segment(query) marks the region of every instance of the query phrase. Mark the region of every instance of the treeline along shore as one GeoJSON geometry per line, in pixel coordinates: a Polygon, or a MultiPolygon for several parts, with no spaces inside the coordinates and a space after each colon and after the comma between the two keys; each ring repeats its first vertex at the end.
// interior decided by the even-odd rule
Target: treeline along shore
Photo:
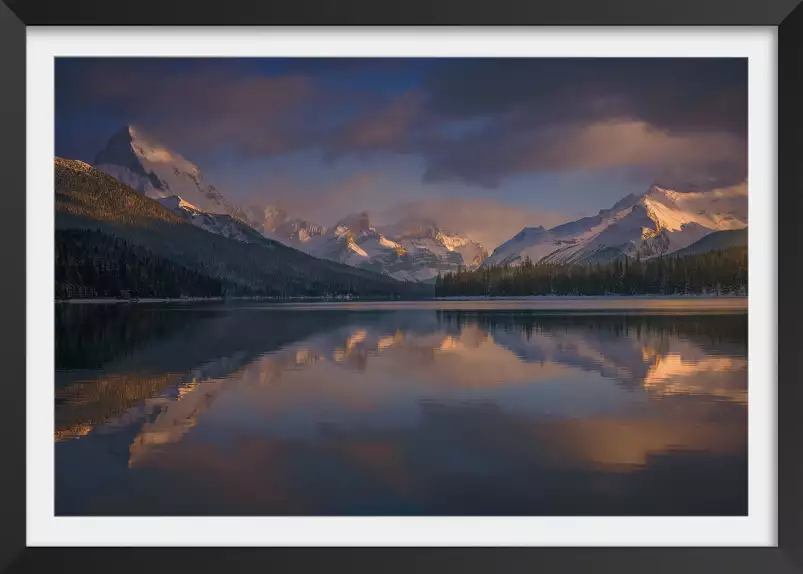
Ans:
{"type": "Polygon", "coordinates": [[[648,259],[619,258],[605,263],[567,264],[534,263],[528,259],[518,266],[489,266],[470,271],[461,270],[436,277],[435,297],[466,296],[488,296],[493,297],[547,295],[591,296],[614,295],[747,295],[748,277],[747,246],[739,246],[699,254],[679,256],[670,255],[648,259]]]}

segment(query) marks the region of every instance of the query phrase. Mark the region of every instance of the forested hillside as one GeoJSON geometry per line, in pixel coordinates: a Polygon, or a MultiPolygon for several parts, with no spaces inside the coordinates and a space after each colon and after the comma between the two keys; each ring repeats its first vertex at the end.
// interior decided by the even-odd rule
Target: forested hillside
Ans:
{"type": "Polygon", "coordinates": [[[436,296],[515,296],[540,295],[606,295],[611,294],[628,295],[651,294],[669,295],[678,294],[746,294],[748,274],[747,248],[743,246],[685,256],[664,256],[645,260],[622,258],[603,264],[535,264],[528,260],[519,266],[494,266],[469,272],[461,271],[437,277],[435,285],[436,296]]]}
{"type": "Polygon", "coordinates": [[[211,277],[155,255],[146,249],[132,245],[125,240],[108,235],[99,230],[56,230],[55,277],[57,299],[104,297],[220,297],[228,294],[252,294],[248,290],[211,277]]]}
{"type": "Polygon", "coordinates": [[[299,296],[350,295],[368,297],[417,297],[431,295],[431,288],[421,285],[403,283],[382,275],[315,258],[254,233],[252,242],[244,243],[199,229],[153,200],[82,162],[57,158],[55,162],[56,210],[56,251],[63,256],[57,263],[56,295],[64,297],[87,296],[114,296],[114,291],[137,290],[144,296],[172,297],[177,293],[190,295],[199,293],[252,294],[275,296],[299,296]],[[90,230],[103,234],[88,234],[90,230]]]}

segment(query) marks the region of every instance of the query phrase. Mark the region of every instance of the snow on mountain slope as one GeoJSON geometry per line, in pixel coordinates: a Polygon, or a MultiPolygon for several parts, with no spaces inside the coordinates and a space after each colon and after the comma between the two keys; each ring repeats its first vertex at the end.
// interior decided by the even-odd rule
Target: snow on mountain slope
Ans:
{"type": "Polygon", "coordinates": [[[247,217],[242,210],[226,200],[215,187],[205,182],[199,167],[145,134],[141,129],[130,126],[125,126],[110,137],[105,146],[95,157],[93,166],[149,197],[156,199],[178,196],[198,210],[212,214],[226,214],[245,221],[247,217]]]}
{"type": "Polygon", "coordinates": [[[205,212],[178,196],[173,195],[167,197],[157,198],[158,202],[194,225],[209,232],[243,242],[250,243],[264,241],[260,234],[245,223],[227,214],[214,214],[205,212]]]}
{"type": "Polygon", "coordinates": [[[406,254],[401,246],[385,237],[372,226],[367,213],[363,212],[347,216],[323,234],[310,239],[304,247],[310,254],[354,266],[372,269],[403,279],[412,279],[405,274],[398,273],[401,260],[406,254]]]}
{"type": "Polygon", "coordinates": [[[362,261],[350,254],[345,262],[353,265],[380,270],[398,279],[413,281],[424,281],[432,279],[438,274],[456,270],[461,266],[470,269],[476,268],[487,255],[487,251],[478,243],[463,236],[444,232],[433,220],[409,218],[378,229],[371,226],[365,213],[345,219],[336,229],[347,228],[350,249],[356,253],[363,252],[362,261]]]}
{"type": "Polygon", "coordinates": [[[506,264],[516,265],[528,258],[535,262],[581,262],[602,261],[622,255],[635,256],[646,258],[673,252],[691,245],[714,231],[741,229],[747,227],[747,193],[744,185],[707,192],[681,192],[653,186],[642,196],[630,195],[617,202],[611,209],[600,211],[597,215],[560,225],[548,230],[541,227],[527,228],[499,247],[483,262],[483,266],[506,264]]]}
{"type": "Polygon", "coordinates": [[[409,281],[425,281],[433,278],[440,272],[454,271],[460,266],[475,268],[488,254],[480,244],[462,236],[449,234],[438,228],[433,221],[417,220],[407,220],[379,229],[373,226],[367,213],[362,212],[347,216],[329,229],[300,219],[287,219],[285,214],[280,213],[265,230],[280,241],[315,256],[386,274],[397,279],[409,281]]]}
{"type": "Polygon", "coordinates": [[[105,147],[95,156],[94,167],[143,194],[158,201],[166,207],[201,229],[243,242],[259,242],[265,240],[261,233],[254,229],[246,212],[230,202],[213,186],[205,182],[199,167],[145,134],[141,129],[130,126],[126,126],[110,137],[105,147]]]}
{"type": "Polygon", "coordinates": [[[449,233],[439,228],[434,220],[419,218],[406,218],[393,225],[386,226],[381,229],[382,233],[400,245],[409,252],[415,252],[426,249],[444,260],[449,259],[453,253],[459,254],[462,260],[459,264],[469,269],[475,269],[488,256],[488,252],[481,244],[462,235],[449,233]]]}

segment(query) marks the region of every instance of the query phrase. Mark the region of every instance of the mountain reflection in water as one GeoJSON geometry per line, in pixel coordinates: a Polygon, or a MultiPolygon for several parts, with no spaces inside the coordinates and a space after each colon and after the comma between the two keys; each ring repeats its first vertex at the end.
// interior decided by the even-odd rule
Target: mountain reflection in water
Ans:
{"type": "Polygon", "coordinates": [[[56,440],[56,514],[151,515],[742,515],[747,513],[747,316],[743,313],[689,314],[588,314],[424,309],[384,310],[285,310],[260,306],[72,305],[57,307],[56,440]],[[84,333],[83,345],[73,338],[84,333]]]}

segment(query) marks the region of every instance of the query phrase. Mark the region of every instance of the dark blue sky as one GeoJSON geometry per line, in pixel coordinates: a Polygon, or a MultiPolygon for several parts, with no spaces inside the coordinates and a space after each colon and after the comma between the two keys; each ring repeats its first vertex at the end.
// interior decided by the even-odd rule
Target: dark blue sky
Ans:
{"type": "Polygon", "coordinates": [[[328,224],[352,211],[367,209],[379,219],[410,210],[448,220],[448,225],[483,234],[486,244],[504,240],[525,225],[550,225],[609,207],[625,194],[643,192],[651,183],[705,189],[740,184],[746,175],[747,62],[740,59],[246,59],[59,58],[56,63],[56,155],[91,162],[110,134],[126,124],[135,124],[201,167],[207,179],[237,202],[281,203],[290,211],[328,224]]]}

